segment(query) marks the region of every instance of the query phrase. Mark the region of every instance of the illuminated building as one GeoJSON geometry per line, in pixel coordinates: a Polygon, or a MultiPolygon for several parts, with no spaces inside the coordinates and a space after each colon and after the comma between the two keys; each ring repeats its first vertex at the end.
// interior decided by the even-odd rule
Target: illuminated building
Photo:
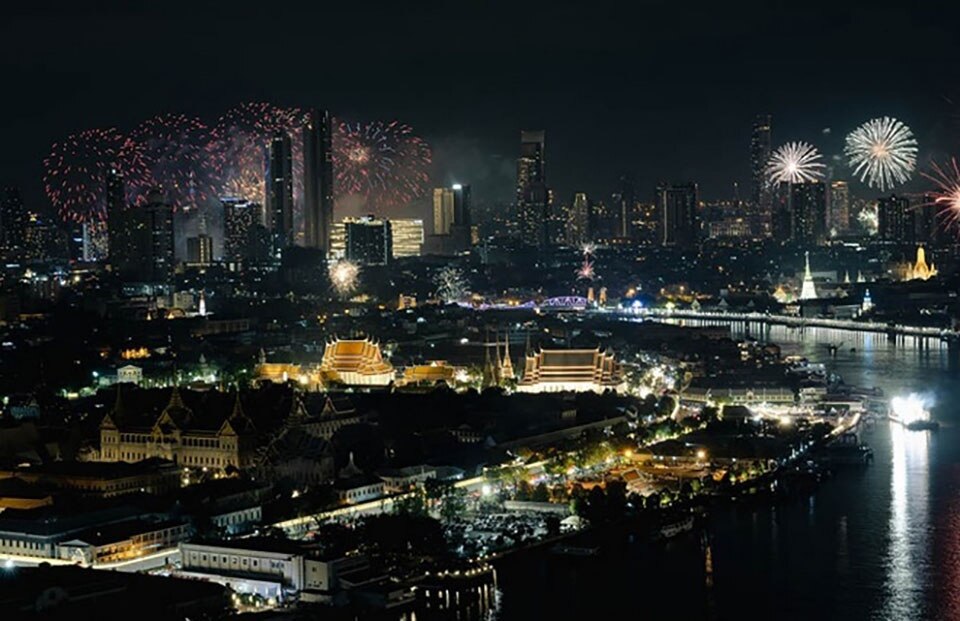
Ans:
{"type": "Polygon", "coordinates": [[[106,222],[97,220],[84,222],[82,226],[82,242],[83,246],[82,253],[84,262],[93,262],[105,260],[108,255],[108,231],[106,222]]]}
{"type": "Polygon", "coordinates": [[[433,195],[433,234],[438,235],[449,235],[451,227],[454,221],[454,194],[452,189],[448,188],[435,188],[433,195]]]}
{"type": "Polygon", "coordinates": [[[900,266],[901,275],[901,279],[906,281],[915,280],[921,280],[925,281],[937,275],[938,271],[936,267],[932,262],[929,265],[926,260],[926,255],[924,247],[918,246],[916,250],[916,256],[915,260],[912,264],[908,262],[900,266]]]}
{"type": "Polygon", "coordinates": [[[435,241],[441,254],[455,254],[469,249],[472,243],[471,190],[469,185],[455,184],[448,188],[435,188],[433,196],[433,235],[439,237],[435,241]]]}
{"type": "Polygon", "coordinates": [[[417,256],[421,256],[424,240],[424,224],[422,219],[390,219],[392,242],[392,257],[397,258],[417,256]]]}
{"type": "Polygon", "coordinates": [[[397,384],[399,386],[435,386],[441,383],[453,386],[457,369],[443,361],[433,361],[427,364],[415,365],[404,368],[403,373],[397,384]]]}
{"type": "Polygon", "coordinates": [[[0,202],[0,250],[7,253],[15,254],[21,250],[24,244],[26,220],[27,214],[18,187],[4,187],[2,202],[0,202]]]}
{"type": "Polygon", "coordinates": [[[196,265],[210,265],[213,261],[213,237],[202,233],[196,236],[187,238],[187,262],[196,265]]]}
{"type": "Polygon", "coordinates": [[[293,213],[293,175],[292,152],[290,136],[285,131],[279,131],[274,137],[270,146],[270,166],[267,199],[268,211],[270,215],[274,252],[277,256],[282,249],[292,244],[294,232],[293,213]]]}
{"type": "Polygon", "coordinates": [[[870,311],[874,307],[869,289],[866,289],[864,295],[861,306],[861,312],[865,313],[870,311]]]}
{"type": "Polygon", "coordinates": [[[389,220],[368,216],[359,218],[349,218],[344,220],[345,234],[345,255],[346,259],[360,265],[387,265],[393,257],[393,247],[392,226],[389,220]]]}
{"type": "Polygon", "coordinates": [[[574,196],[570,211],[568,215],[566,242],[571,245],[579,245],[591,240],[590,221],[590,206],[587,194],[582,192],[577,192],[574,196]]]}
{"type": "Polygon", "coordinates": [[[633,238],[635,233],[633,225],[635,217],[636,205],[636,201],[634,185],[628,176],[622,175],[619,180],[620,184],[620,188],[614,199],[617,215],[617,229],[616,236],[624,239],[633,238]]]}
{"type": "Polygon", "coordinates": [[[203,468],[220,471],[229,467],[244,468],[251,464],[256,446],[255,430],[252,423],[243,411],[238,394],[232,410],[228,416],[217,416],[207,413],[198,415],[184,403],[178,388],[173,388],[168,405],[155,418],[135,415],[124,406],[122,388],[118,387],[116,404],[100,423],[100,462],[132,462],[155,458],[172,461],[182,467],[203,468]]]}
{"type": "Polygon", "coordinates": [[[309,110],[307,122],[304,128],[304,201],[305,243],[307,247],[320,249],[329,253],[334,208],[333,185],[332,134],[331,115],[327,110],[309,110]]]}
{"type": "Polygon", "coordinates": [[[523,131],[521,133],[520,155],[517,164],[516,202],[522,240],[526,244],[541,248],[548,244],[547,227],[550,204],[550,193],[546,183],[545,156],[545,131],[523,131]]]}
{"type": "Polygon", "coordinates": [[[667,184],[657,187],[657,205],[660,212],[660,245],[687,248],[695,247],[699,241],[699,223],[697,214],[698,196],[698,186],[694,183],[667,184]]]}
{"type": "Polygon", "coordinates": [[[395,375],[393,366],[383,359],[379,344],[371,339],[337,339],[327,341],[319,371],[325,382],[357,386],[388,386],[393,380],[395,375]]]}
{"type": "Polygon", "coordinates": [[[878,239],[885,242],[907,244],[916,242],[916,236],[914,218],[915,214],[911,207],[909,199],[903,196],[891,195],[878,199],[877,207],[878,227],[878,239]]]}
{"type": "Polygon", "coordinates": [[[755,118],[752,129],[750,146],[751,156],[751,196],[753,204],[763,212],[770,209],[770,196],[768,186],[766,182],[766,169],[771,153],[771,132],[772,120],[770,114],[758,114],[755,118]]]}
{"type": "Polygon", "coordinates": [[[229,261],[239,261],[251,258],[257,253],[251,251],[257,236],[257,230],[262,228],[263,215],[261,206],[257,203],[242,199],[232,198],[221,199],[224,210],[224,258],[229,261]]]}
{"type": "Polygon", "coordinates": [[[618,391],[624,389],[624,380],[621,366],[610,350],[604,351],[597,348],[593,349],[559,350],[542,350],[526,355],[523,374],[516,391],[529,393],[570,391],[575,392],[591,391],[600,393],[609,390],[618,391]]]}

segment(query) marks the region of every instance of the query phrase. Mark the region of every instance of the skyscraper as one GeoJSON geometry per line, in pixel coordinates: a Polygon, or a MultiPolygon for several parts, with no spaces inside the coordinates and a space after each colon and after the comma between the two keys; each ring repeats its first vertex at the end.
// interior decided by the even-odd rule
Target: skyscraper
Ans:
{"type": "Polygon", "coordinates": [[[423,221],[419,219],[390,219],[392,243],[392,256],[395,258],[421,255],[424,242],[424,228],[423,221]]]}
{"type": "Polygon", "coordinates": [[[801,246],[817,245],[823,244],[826,239],[826,222],[827,218],[826,201],[826,184],[821,181],[790,184],[791,239],[795,243],[801,246]]]}
{"type": "Polygon", "coordinates": [[[878,239],[885,242],[896,243],[906,243],[913,244],[916,240],[915,212],[911,208],[909,199],[903,196],[892,195],[878,199],[878,239]]]}
{"type": "Polygon", "coordinates": [[[770,193],[766,181],[765,170],[771,154],[771,114],[760,114],[755,117],[752,130],[750,147],[751,153],[751,197],[755,207],[765,212],[770,209],[770,193]]]}
{"type": "Polygon", "coordinates": [[[196,236],[187,238],[187,262],[196,265],[209,265],[213,260],[213,239],[208,235],[201,233],[196,236]]]}
{"type": "Polygon", "coordinates": [[[660,212],[660,245],[690,248],[695,247],[699,241],[699,221],[697,213],[697,207],[699,200],[697,183],[690,183],[677,184],[662,184],[657,189],[657,205],[660,212]]]}
{"type": "Polygon", "coordinates": [[[293,211],[293,178],[291,138],[285,131],[279,131],[273,138],[270,148],[270,163],[268,197],[268,210],[271,220],[270,224],[273,235],[274,245],[274,253],[278,255],[286,247],[292,244],[294,238],[293,211]]]}
{"type": "Polygon", "coordinates": [[[567,240],[570,245],[579,245],[591,240],[591,232],[589,228],[590,222],[590,206],[587,194],[582,192],[574,193],[567,225],[567,240]]]}
{"type": "Polygon", "coordinates": [[[617,236],[626,239],[634,237],[634,223],[636,207],[636,199],[634,185],[631,179],[626,175],[621,175],[619,182],[620,187],[615,197],[615,203],[617,211],[617,236]]]}
{"type": "Polygon", "coordinates": [[[840,180],[831,181],[829,188],[828,223],[829,230],[841,233],[849,228],[849,218],[850,198],[849,187],[846,181],[840,180]]]}
{"type": "Polygon", "coordinates": [[[250,250],[252,246],[256,246],[259,239],[258,229],[262,228],[262,208],[258,203],[232,198],[223,198],[222,203],[224,210],[224,258],[230,261],[240,261],[249,259],[258,253],[250,250]]]}
{"type": "Polygon", "coordinates": [[[163,201],[162,196],[158,191],[147,194],[147,204],[132,211],[145,212],[149,237],[146,255],[147,263],[147,274],[151,282],[172,284],[175,265],[175,246],[174,213],[173,206],[163,201]]]}
{"type": "Polygon", "coordinates": [[[304,129],[304,201],[305,243],[307,247],[320,249],[329,253],[330,237],[333,220],[334,199],[333,191],[332,128],[329,111],[313,109],[308,113],[307,123],[304,129]]]}
{"type": "Polygon", "coordinates": [[[387,265],[393,257],[393,244],[391,221],[368,216],[360,218],[344,219],[345,233],[346,259],[362,265],[387,265]]]}
{"type": "Polygon", "coordinates": [[[547,224],[549,213],[549,191],[546,184],[545,163],[545,131],[521,131],[521,146],[517,166],[516,200],[522,238],[525,243],[541,248],[547,245],[547,224]]]}
{"type": "Polygon", "coordinates": [[[454,219],[454,191],[450,188],[435,188],[433,195],[433,233],[436,235],[449,235],[454,219]]]}
{"type": "Polygon", "coordinates": [[[4,187],[2,202],[0,206],[0,251],[11,255],[15,255],[24,247],[27,216],[19,189],[15,187],[4,187]]]}

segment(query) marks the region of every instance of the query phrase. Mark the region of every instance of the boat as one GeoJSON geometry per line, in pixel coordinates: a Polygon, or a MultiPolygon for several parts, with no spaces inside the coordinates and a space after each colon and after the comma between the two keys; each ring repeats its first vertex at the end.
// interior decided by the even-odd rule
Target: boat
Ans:
{"type": "Polygon", "coordinates": [[[659,533],[662,538],[669,539],[674,537],[682,533],[692,531],[694,524],[694,517],[691,515],[681,520],[673,522],[669,522],[661,526],[659,533]]]}
{"type": "Polygon", "coordinates": [[[554,554],[578,557],[592,557],[600,555],[600,547],[581,546],[566,544],[557,544],[549,550],[554,554]]]}
{"type": "Polygon", "coordinates": [[[905,397],[895,397],[891,400],[888,417],[892,422],[900,424],[906,429],[912,431],[938,431],[941,425],[930,417],[930,413],[922,398],[914,394],[905,397]]]}

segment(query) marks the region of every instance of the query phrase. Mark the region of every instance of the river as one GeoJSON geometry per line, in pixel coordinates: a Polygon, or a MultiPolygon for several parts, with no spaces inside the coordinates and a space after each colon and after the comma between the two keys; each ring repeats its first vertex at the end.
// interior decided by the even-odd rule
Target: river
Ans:
{"type": "Polygon", "coordinates": [[[713,572],[712,587],[706,579],[705,554],[699,537],[693,535],[665,544],[628,544],[609,546],[600,557],[585,559],[561,557],[545,552],[509,558],[497,566],[500,597],[491,617],[503,620],[617,618],[769,620],[831,619],[899,621],[917,619],[960,619],[960,370],[957,353],[938,341],[903,338],[891,342],[885,335],[812,328],[801,330],[772,326],[767,339],[782,345],[784,355],[799,354],[826,365],[853,385],[881,387],[889,395],[907,392],[924,393],[934,402],[933,415],[943,425],[938,433],[909,432],[884,422],[865,429],[861,438],[874,449],[875,461],[871,466],[843,470],[808,496],[774,506],[754,505],[718,510],[711,515],[708,526],[713,572]],[[841,345],[833,358],[827,344],[841,345]]]}

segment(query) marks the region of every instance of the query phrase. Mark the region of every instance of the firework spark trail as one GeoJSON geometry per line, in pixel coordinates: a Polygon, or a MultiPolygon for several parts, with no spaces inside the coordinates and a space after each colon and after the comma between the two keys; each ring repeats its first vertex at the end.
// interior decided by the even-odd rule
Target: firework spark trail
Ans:
{"type": "Polygon", "coordinates": [[[359,282],[360,269],[358,265],[348,260],[343,259],[331,264],[329,267],[328,274],[334,291],[342,298],[346,298],[357,289],[359,282]]]}
{"type": "Polygon", "coordinates": [[[576,272],[578,280],[593,280],[595,277],[594,263],[585,257],[583,262],[576,272]]]}
{"type": "Polygon", "coordinates": [[[127,184],[127,202],[135,202],[139,198],[133,189],[149,175],[140,145],[126,138],[114,128],[81,131],[53,144],[49,153],[43,160],[43,182],[46,195],[63,220],[72,222],[101,221],[106,218],[106,205],[105,201],[107,172],[113,167],[123,174],[127,184]]]}
{"type": "Polygon", "coordinates": [[[468,293],[468,285],[463,273],[459,268],[452,266],[445,266],[434,276],[434,281],[437,286],[437,296],[447,304],[458,302],[464,299],[468,293]]]}
{"type": "Polygon", "coordinates": [[[955,158],[951,158],[950,163],[944,167],[935,162],[931,162],[932,173],[920,173],[926,178],[937,184],[937,189],[934,193],[934,198],[931,204],[938,208],[937,216],[942,220],[946,229],[955,228],[960,232],[960,168],[955,158]]]}
{"type": "Polygon", "coordinates": [[[159,187],[164,195],[164,199],[175,207],[187,209],[210,203],[218,198],[217,194],[222,185],[219,174],[223,167],[217,157],[223,154],[208,148],[209,129],[197,119],[180,114],[164,114],[144,122],[131,133],[131,139],[142,147],[150,178],[145,179],[139,194],[144,194],[148,186],[159,187]]]}
{"type": "Polygon", "coordinates": [[[825,166],[821,161],[822,157],[815,147],[805,142],[789,142],[778,148],[771,156],[766,168],[767,181],[771,185],[778,185],[782,183],[802,183],[815,181],[823,178],[825,166]]]}
{"type": "Polygon", "coordinates": [[[432,160],[431,149],[427,143],[414,134],[411,127],[398,121],[387,123],[380,122],[360,123],[338,123],[333,138],[333,154],[336,173],[335,192],[338,199],[356,194],[377,207],[389,208],[403,206],[424,194],[428,183],[428,170],[432,160]]]}
{"type": "Polygon", "coordinates": [[[868,121],[847,135],[844,153],[855,176],[870,186],[885,191],[907,181],[915,169],[918,144],[910,128],[895,118],[883,117],[868,121]]]}

